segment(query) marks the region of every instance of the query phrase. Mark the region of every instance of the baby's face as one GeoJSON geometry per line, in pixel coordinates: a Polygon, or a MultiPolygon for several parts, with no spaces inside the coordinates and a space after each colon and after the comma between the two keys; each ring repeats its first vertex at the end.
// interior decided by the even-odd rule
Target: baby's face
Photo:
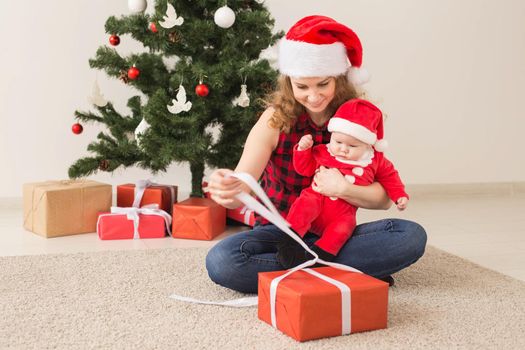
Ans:
{"type": "Polygon", "coordinates": [[[330,142],[328,146],[331,153],[335,156],[342,158],[346,160],[350,160],[355,161],[360,159],[365,153],[369,147],[367,144],[359,140],[352,136],[337,132],[332,132],[330,142]]]}

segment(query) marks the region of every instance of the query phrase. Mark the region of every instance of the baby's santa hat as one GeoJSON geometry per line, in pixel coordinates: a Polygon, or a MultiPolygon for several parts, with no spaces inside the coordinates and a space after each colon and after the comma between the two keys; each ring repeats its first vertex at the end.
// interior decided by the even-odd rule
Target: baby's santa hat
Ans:
{"type": "Polygon", "coordinates": [[[379,152],[384,152],[388,147],[387,141],[383,139],[384,135],[383,120],[382,112],[374,105],[368,101],[360,99],[353,99],[342,104],[333,117],[329,120],[328,129],[331,132],[338,132],[352,136],[367,144],[371,145],[379,152]]]}
{"type": "Polygon", "coordinates": [[[362,47],[359,38],[351,29],[329,17],[315,15],[303,18],[293,25],[281,41],[279,47],[279,71],[283,74],[296,78],[307,77],[338,76],[346,73],[350,81],[356,85],[361,85],[368,81],[368,72],[361,67],[362,61],[362,47]]]}

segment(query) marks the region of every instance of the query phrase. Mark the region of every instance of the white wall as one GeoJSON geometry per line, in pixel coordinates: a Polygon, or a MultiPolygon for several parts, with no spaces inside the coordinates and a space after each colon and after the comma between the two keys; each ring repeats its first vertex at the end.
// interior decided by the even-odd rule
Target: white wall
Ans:
{"type": "MultiPolygon", "coordinates": [[[[388,114],[387,133],[391,146],[388,155],[396,164],[407,184],[525,181],[525,158],[521,138],[525,123],[522,101],[525,90],[525,2],[518,0],[489,1],[485,0],[395,0],[344,0],[266,0],[279,29],[286,29],[303,16],[311,14],[328,15],[352,27],[361,38],[364,48],[364,65],[372,75],[372,80],[366,87],[372,98],[388,114]]],[[[127,14],[127,1],[80,0],[6,1],[0,2],[0,151],[0,197],[19,197],[23,182],[66,178],[69,165],[85,154],[87,145],[101,129],[89,124],[81,136],[73,135],[70,130],[75,109],[89,110],[86,98],[96,77],[104,94],[122,111],[133,90],[89,68],[88,61],[108,38],[104,31],[104,23],[109,15],[127,14]]],[[[187,166],[173,166],[167,173],[156,176],[158,180],[180,184],[183,191],[190,191],[190,176],[187,166]]],[[[115,184],[150,176],[147,171],[127,168],[112,175],[102,173],[92,178],[115,184]]],[[[118,50],[123,53],[139,51],[141,45],[124,36],[118,50]]]]}

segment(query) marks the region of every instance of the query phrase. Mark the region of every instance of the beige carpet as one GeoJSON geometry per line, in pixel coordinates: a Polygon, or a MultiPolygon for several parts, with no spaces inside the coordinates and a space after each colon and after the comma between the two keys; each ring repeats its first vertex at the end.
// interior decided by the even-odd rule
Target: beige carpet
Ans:
{"type": "Polygon", "coordinates": [[[429,246],[425,256],[418,264],[396,275],[396,286],[390,289],[389,329],[326,339],[300,344],[257,319],[257,308],[239,309],[182,303],[167,297],[172,293],[214,300],[223,300],[243,296],[215,285],[207,277],[204,266],[205,249],[174,249],[108,252],[0,258],[0,348],[39,348],[82,349],[86,348],[125,349],[344,349],[430,349],[470,348],[475,349],[525,349],[525,283],[483,268],[429,246]]]}

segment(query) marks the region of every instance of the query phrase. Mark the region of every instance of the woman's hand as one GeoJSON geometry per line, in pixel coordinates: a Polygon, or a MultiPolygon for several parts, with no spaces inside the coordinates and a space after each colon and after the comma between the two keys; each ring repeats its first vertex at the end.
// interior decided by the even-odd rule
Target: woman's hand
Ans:
{"type": "Polygon", "coordinates": [[[232,177],[228,177],[228,175],[233,173],[233,171],[229,169],[217,169],[210,175],[208,185],[208,190],[213,200],[224,207],[231,209],[238,207],[241,203],[233,197],[242,191],[242,182],[236,178],[232,177]]]}
{"type": "Polygon", "coordinates": [[[349,183],[347,181],[339,170],[335,168],[328,168],[321,166],[316,173],[313,179],[312,188],[315,191],[325,196],[332,197],[340,197],[349,183]]]}
{"type": "Polygon", "coordinates": [[[369,209],[389,209],[392,203],[381,184],[375,182],[367,186],[360,186],[352,184],[345,179],[338,169],[333,168],[329,169],[324,167],[320,167],[313,180],[312,187],[314,190],[326,196],[340,198],[357,207],[369,209]]]}

